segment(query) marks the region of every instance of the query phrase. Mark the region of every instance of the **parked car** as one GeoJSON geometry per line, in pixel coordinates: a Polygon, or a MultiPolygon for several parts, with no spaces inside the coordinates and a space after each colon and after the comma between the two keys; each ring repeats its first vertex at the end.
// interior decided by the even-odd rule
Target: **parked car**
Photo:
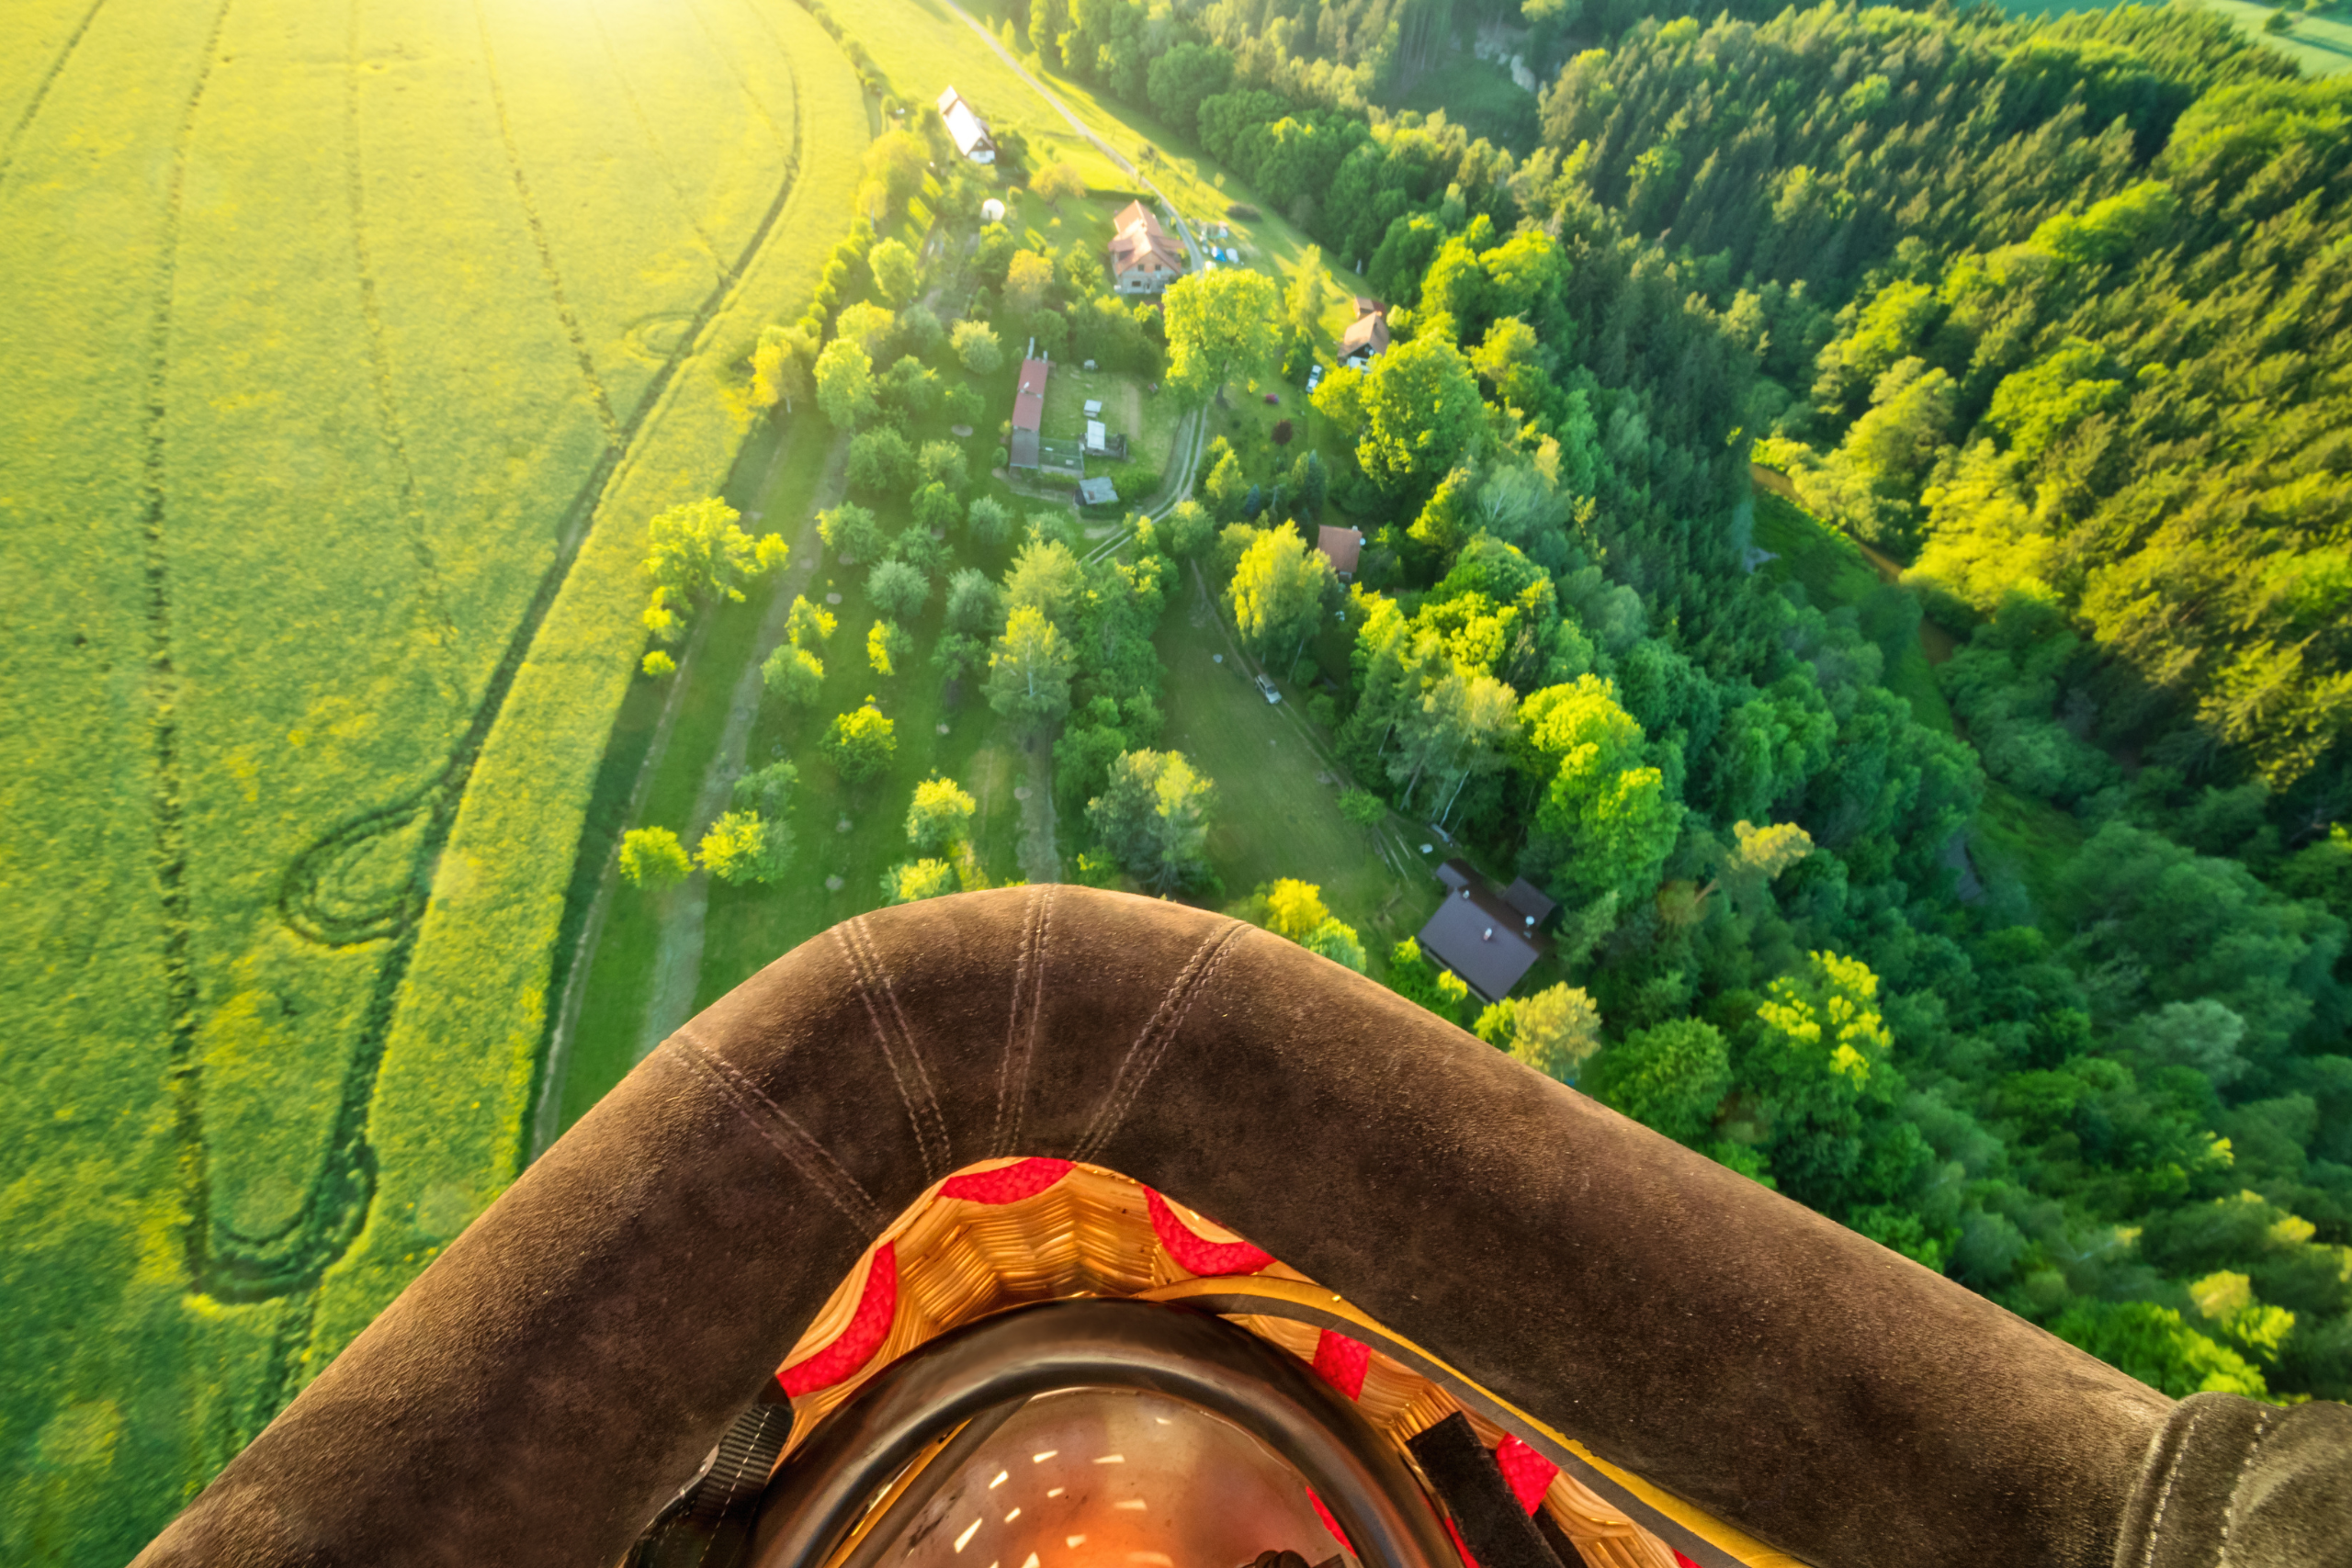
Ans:
{"type": "Polygon", "coordinates": [[[1277,704],[1282,700],[1280,693],[1268,676],[1262,673],[1255,676],[1255,683],[1263,694],[1269,704],[1277,704]]]}

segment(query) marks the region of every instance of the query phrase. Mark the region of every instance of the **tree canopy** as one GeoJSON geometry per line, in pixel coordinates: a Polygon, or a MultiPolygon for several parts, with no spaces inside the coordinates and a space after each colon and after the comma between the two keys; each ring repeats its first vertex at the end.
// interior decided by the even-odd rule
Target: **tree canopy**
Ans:
{"type": "Polygon", "coordinates": [[[1180,276],[1165,292],[1163,302],[1170,354],[1169,382],[1177,395],[1194,406],[1219,396],[1229,380],[1250,380],[1269,373],[1281,348],[1275,328],[1281,310],[1280,294],[1272,280],[1254,271],[1226,268],[1180,276]]]}

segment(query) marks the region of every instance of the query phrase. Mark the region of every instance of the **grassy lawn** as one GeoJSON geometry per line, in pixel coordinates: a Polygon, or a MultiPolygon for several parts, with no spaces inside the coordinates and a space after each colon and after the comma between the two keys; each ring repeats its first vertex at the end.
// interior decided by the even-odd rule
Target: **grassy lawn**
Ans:
{"type": "MultiPolygon", "coordinates": [[[[1823,610],[1861,606],[1889,581],[1855,539],[1813,517],[1794,502],[1759,482],[1755,492],[1754,544],[1778,558],[1758,568],[1779,581],[1795,581],[1804,586],[1811,603],[1823,610]]],[[[1949,734],[1954,729],[1951,710],[1935,679],[1928,643],[1928,623],[1922,623],[1922,637],[1905,642],[1889,660],[1883,677],[1887,687],[1907,699],[1918,722],[1949,734]]],[[[1934,627],[1948,653],[1950,636],[1934,627]]]]}
{"type": "Polygon", "coordinates": [[[1283,705],[1268,705],[1228,651],[1219,626],[1187,580],[1183,593],[1173,596],[1157,641],[1167,674],[1165,749],[1182,751],[1216,784],[1217,803],[1209,841],[1212,863],[1226,886],[1227,902],[1240,902],[1259,884],[1287,876],[1317,884],[1331,912],[1358,930],[1377,975],[1390,945],[1419,930],[1442,899],[1442,888],[1431,876],[1398,877],[1381,858],[1371,833],[1346,821],[1338,811],[1340,778],[1302,731],[1301,693],[1290,689],[1283,705]]]}
{"type": "MultiPolygon", "coordinates": [[[[949,8],[937,0],[862,0],[835,9],[849,36],[858,40],[887,76],[901,100],[914,107],[931,103],[952,84],[999,136],[1015,130],[1027,141],[1032,168],[1066,160],[1075,164],[1090,185],[1108,188],[1126,185],[1127,176],[1073,130],[949,8]]],[[[995,22],[977,7],[973,13],[993,28],[995,22]]],[[[1087,110],[1072,103],[1073,109],[1093,123],[1087,110]]],[[[1117,144],[1110,127],[1096,127],[1117,144]]]]}
{"type": "MultiPolygon", "coordinates": [[[[2245,0],[2199,0],[2200,4],[2228,17],[2247,38],[2295,60],[2308,74],[2324,75],[2352,70],[2352,17],[2339,6],[2330,15],[2290,11],[2295,24],[2286,35],[2267,34],[2263,29],[2274,8],[2245,0]]],[[[2054,15],[2077,10],[2103,8],[2104,0],[2003,0],[2002,9],[2014,16],[2054,15]]]]}
{"type": "Polygon", "coordinates": [[[2069,862],[2088,836],[2076,818],[2052,805],[2025,795],[1989,779],[1970,840],[1970,853],[1988,888],[2006,883],[2022,889],[2037,911],[2048,908],[2055,873],[2069,862]]]}
{"type": "Polygon", "coordinates": [[[1445,54],[1438,64],[1414,80],[1394,107],[1426,113],[1442,110],[1449,121],[1464,127],[1474,137],[1482,137],[1523,155],[1532,150],[1541,134],[1537,95],[1518,86],[1504,65],[1478,58],[1465,50],[1445,54]]]}
{"type": "MultiPolygon", "coordinates": [[[[567,1128],[629,1070],[637,1059],[667,901],[617,887],[600,932],[563,1084],[560,1122],[567,1128]]],[[[775,589],[764,583],[714,616],[681,677],[685,682],[667,744],[653,762],[635,826],[663,823],[682,832],[721,738],[734,683],[744,663],[764,653],[754,645],[775,589]]],[[[831,438],[831,430],[812,414],[795,421],[782,442],[753,441],[726,494],[752,532],[780,532],[797,556],[819,547],[811,518],[831,438]]],[[[659,690],[661,682],[639,676],[631,694],[659,690]]]]}

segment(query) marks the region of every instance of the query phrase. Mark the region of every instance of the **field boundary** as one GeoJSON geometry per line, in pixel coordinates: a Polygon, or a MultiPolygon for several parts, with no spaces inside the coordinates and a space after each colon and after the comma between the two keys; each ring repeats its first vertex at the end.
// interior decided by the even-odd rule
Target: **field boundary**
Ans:
{"type": "Polygon", "coordinates": [[[808,181],[812,91],[851,100],[859,91],[839,49],[805,16],[783,10],[797,40],[786,50],[797,132],[790,168],[734,270],[712,293],[652,387],[627,451],[611,463],[567,569],[545,585],[550,603],[514,669],[458,800],[399,992],[369,1108],[369,1135],[386,1173],[359,1238],[322,1274],[326,1297],[305,1363],[319,1364],[358,1330],[447,1237],[514,1176],[528,1148],[554,1017],[547,1002],[565,987],[579,943],[559,944],[565,893],[587,819],[587,800],[643,635],[632,614],[639,592],[637,530],[653,512],[721,479],[742,437],[728,408],[724,375],[741,333],[732,319],[754,287],[778,306],[813,288],[822,250],[796,244],[798,277],[768,248],[789,205],[818,201],[846,218],[848,191],[820,160],[821,182],[808,181]],[[812,85],[802,65],[821,60],[826,80],[812,85]],[[559,842],[568,854],[538,853],[559,842]]]}

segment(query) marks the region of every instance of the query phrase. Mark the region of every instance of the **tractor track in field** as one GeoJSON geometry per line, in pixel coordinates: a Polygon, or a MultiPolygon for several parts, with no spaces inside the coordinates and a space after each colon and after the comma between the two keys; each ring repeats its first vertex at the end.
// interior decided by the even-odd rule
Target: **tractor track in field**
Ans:
{"type": "Polygon", "coordinates": [[[168,1010],[167,1080],[180,1150],[179,1165],[184,1203],[192,1221],[186,1243],[191,1277],[203,1278],[209,1257],[209,1178],[202,1139],[193,912],[187,875],[187,850],[177,733],[179,682],[173,652],[165,471],[165,429],[169,356],[176,288],[176,265],[187,171],[197,115],[209,81],[232,0],[221,0],[206,37],[203,62],[180,116],[167,181],[149,363],[141,508],[149,651],[148,695],[152,705],[151,743],[156,773],[152,797],[156,880],[164,937],[163,962],[168,1010]]]}
{"type": "Polygon", "coordinates": [[[4,183],[12,166],[21,139],[37,116],[53,85],[61,75],[107,1],[92,0],[91,5],[40,81],[5,141],[0,143],[0,183],[4,183]]]}
{"type": "Polygon", "coordinates": [[[699,246],[723,284],[732,282],[734,276],[718,247],[694,210],[673,164],[613,44],[600,7],[594,0],[584,0],[583,7],[594,25],[603,52],[654,164],[660,168],[663,182],[699,246]]]}
{"type": "MultiPolygon", "coordinates": [[[[169,713],[168,577],[162,539],[162,345],[168,333],[170,254],[175,250],[177,176],[196,108],[191,100],[175,172],[151,425],[149,576],[158,720],[157,839],[175,1017],[172,1056],[176,1130],[191,1220],[188,1258],[193,1290],[222,1302],[251,1303],[304,1296],[276,1341],[279,1403],[299,1386],[320,1279],[356,1237],[376,1196],[376,1162],[367,1126],[377,1078],[437,863],[490,731],[591,529],[667,389],[773,236],[802,169],[806,121],[798,70],[777,39],[793,96],[792,143],[767,211],[707,296],[626,421],[617,421],[590,366],[582,368],[612,438],[560,516],[557,551],[514,631],[463,735],[434,777],[398,798],[340,822],[291,859],[278,893],[279,915],[293,934],[331,949],[388,941],[357,1040],[354,1040],[322,1168],[293,1221],[266,1235],[244,1236],[216,1224],[210,1209],[201,1106],[201,1064],[195,1050],[198,1005],[178,801],[178,771],[169,713]],[[322,892],[340,863],[385,834],[415,829],[408,877],[373,908],[330,912],[322,892]]],[[[587,352],[557,276],[510,134],[509,161],[559,312],[579,354],[587,352]]],[[[355,243],[366,266],[365,187],[354,178],[355,243]]],[[[207,52],[207,79],[231,0],[224,0],[207,52]]],[[[562,987],[571,953],[557,953],[553,987],[562,987]]],[[[346,103],[356,157],[356,99],[346,103]]],[[[388,419],[391,409],[388,378],[379,403],[388,419]]],[[[486,19],[476,0],[490,72],[486,19]]]]}
{"type": "Polygon", "coordinates": [[[539,257],[542,275],[577,359],[584,383],[592,391],[610,448],[625,447],[628,438],[614,411],[608,394],[596,369],[593,355],[563,285],[551,245],[529,186],[514,134],[482,0],[474,0],[473,9],[478,27],[485,74],[506,158],[521,207],[539,257]]]}
{"type": "Polygon", "coordinates": [[[345,91],[345,185],[377,414],[400,477],[396,506],[424,586],[424,610],[444,655],[445,675],[451,696],[462,703],[462,682],[458,665],[458,632],[418,502],[415,468],[399,420],[389,351],[366,220],[364,172],[359,130],[359,0],[349,0],[346,11],[345,91]]]}
{"type": "MultiPolygon", "coordinates": [[[[760,95],[754,91],[737,62],[734,53],[714,33],[697,0],[688,0],[687,9],[716,56],[724,64],[746,99],[767,125],[780,146],[788,148],[786,129],[779,125],[760,95]]],[[[752,0],[744,0],[745,7],[775,42],[779,55],[788,57],[788,51],[779,32],[752,0]]],[[[798,100],[796,78],[794,114],[797,124],[798,100]]],[[[789,145],[797,145],[796,137],[789,145]]]]}

